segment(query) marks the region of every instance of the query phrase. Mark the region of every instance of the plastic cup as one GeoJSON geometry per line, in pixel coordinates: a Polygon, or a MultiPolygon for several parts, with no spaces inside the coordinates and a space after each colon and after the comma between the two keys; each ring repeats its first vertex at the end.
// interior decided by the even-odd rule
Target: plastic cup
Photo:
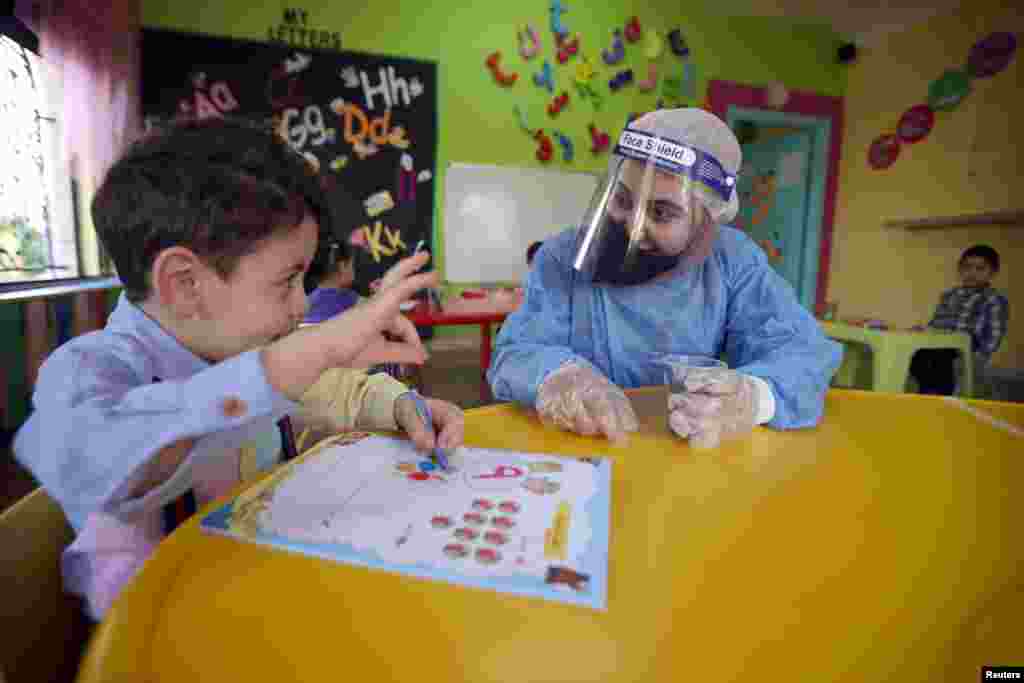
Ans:
{"type": "MultiPolygon", "coordinates": [[[[666,418],[671,410],[674,397],[687,394],[686,383],[687,379],[694,370],[721,369],[728,369],[727,364],[719,359],[705,356],[694,355],[658,354],[655,359],[655,363],[661,368],[663,383],[669,387],[666,418]]],[[[691,446],[698,448],[705,448],[712,447],[718,443],[718,435],[710,434],[703,437],[689,439],[691,446]]]]}
{"type": "Polygon", "coordinates": [[[669,386],[671,394],[686,394],[685,382],[688,376],[694,369],[727,369],[727,364],[719,359],[706,356],[692,355],[660,354],[656,357],[656,361],[663,369],[662,375],[665,384],[669,386]]]}

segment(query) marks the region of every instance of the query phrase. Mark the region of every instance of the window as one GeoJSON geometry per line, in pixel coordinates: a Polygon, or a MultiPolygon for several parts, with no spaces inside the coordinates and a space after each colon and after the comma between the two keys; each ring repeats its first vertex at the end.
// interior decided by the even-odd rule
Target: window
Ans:
{"type": "Polygon", "coordinates": [[[81,271],[72,203],[72,187],[62,156],[56,103],[60,95],[52,79],[48,79],[46,66],[35,52],[6,35],[0,34],[0,286],[80,277],[81,271]]]}

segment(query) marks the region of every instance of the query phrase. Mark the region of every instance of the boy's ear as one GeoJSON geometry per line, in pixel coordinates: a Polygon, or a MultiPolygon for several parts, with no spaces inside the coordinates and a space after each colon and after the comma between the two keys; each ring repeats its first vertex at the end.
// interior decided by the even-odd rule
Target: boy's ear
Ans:
{"type": "Polygon", "coordinates": [[[174,317],[181,319],[191,318],[202,309],[202,297],[201,280],[208,268],[195,253],[185,247],[175,246],[164,250],[157,255],[151,271],[152,285],[156,301],[163,307],[171,311],[174,317]]]}

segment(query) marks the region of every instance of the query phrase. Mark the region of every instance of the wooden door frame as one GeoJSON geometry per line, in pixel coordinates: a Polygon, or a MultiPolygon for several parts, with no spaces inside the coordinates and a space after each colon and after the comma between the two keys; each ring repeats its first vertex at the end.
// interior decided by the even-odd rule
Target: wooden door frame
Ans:
{"type": "MultiPolygon", "coordinates": [[[[707,102],[709,109],[726,122],[739,117],[776,121],[785,121],[794,127],[811,128],[828,139],[822,144],[827,153],[824,162],[824,181],[820,202],[820,228],[818,236],[818,261],[815,279],[814,312],[823,307],[826,300],[838,183],[838,175],[844,119],[842,98],[792,90],[785,105],[779,109],[768,105],[766,88],[713,79],[709,84],[707,102]]],[[[814,249],[813,241],[808,248],[814,249]]]]}

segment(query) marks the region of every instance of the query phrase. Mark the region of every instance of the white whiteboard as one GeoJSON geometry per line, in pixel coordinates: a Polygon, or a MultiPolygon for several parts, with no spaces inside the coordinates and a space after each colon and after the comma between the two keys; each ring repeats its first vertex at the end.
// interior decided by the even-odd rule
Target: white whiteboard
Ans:
{"type": "Polygon", "coordinates": [[[525,253],[532,242],[544,239],[580,223],[596,188],[598,176],[592,173],[460,163],[451,163],[446,171],[444,212],[445,280],[452,283],[484,283],[521,281],[527,273],[525,253]]]}

